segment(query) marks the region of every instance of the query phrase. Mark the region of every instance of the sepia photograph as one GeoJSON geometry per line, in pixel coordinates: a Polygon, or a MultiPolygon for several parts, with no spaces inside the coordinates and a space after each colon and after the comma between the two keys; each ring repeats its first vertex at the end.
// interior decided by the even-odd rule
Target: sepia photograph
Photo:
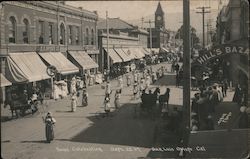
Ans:
{"type": "Polygon", "coordinates": [[[1,159],[173,159],[177,158],[198,159],[250,159],[250,123],[249,36],[249,0],[112,0],[24,1],[0,1],[0,93],[1,119],[1,159]]]}

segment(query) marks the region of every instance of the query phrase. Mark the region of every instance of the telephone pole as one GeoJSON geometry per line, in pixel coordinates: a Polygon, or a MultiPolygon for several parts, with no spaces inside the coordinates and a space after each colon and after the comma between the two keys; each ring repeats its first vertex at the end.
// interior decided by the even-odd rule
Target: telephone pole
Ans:
{"type": "Polygon", "coordinates": [[[202,18],[203,28],[203,50],[205,47],[205,14],[210,13],[212,12],[208,11],[205,10],[210,8],[211,7],[206,7],[202,6],[204,7],[199,7],[196,9],[201,9],[201,11],[199,12],[195,12],[201,14],[202,14],[202,18]]]}
{"type": "Polygon", "coordinates": [[[150,49],[152,52],[152,32],[151,23],[155,22],[150,20],[145,22],[145,23],[149,23],[150,31],[150,49]]]}
{"type": "Polygon", "coordinates": [[[108,16],[108,11],[106,11],[106,22],[107,36],[107,51],[106,49],[107,53],[107,69],[106,73],[107,75],[107,79],[109,79],[110,64],[109,57],[109,31],[108,16]]]}
{"type": "Polygon", "coordinates": [[[143,29],[144,18],[142,16],[141,22],[142,20],[142,24],[141,28],[143,29]]]}

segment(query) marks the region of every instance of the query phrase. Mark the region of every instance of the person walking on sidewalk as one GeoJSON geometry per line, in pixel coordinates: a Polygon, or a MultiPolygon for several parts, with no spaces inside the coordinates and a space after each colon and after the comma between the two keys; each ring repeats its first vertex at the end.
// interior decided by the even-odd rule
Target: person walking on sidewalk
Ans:
{"type": "Polygon", "coordinates": [[[106,94],[110,95],[111,93],[111,85],[109,81],[107,81],[105,93],[106,94]]]}
{"type": "Polygon", "coordinates": [[[109,114],[111,110],[110,97],[110,95],[108,94],[106,94],[104,100],[104,110],[107,116],[109,116],[109,114]]]}

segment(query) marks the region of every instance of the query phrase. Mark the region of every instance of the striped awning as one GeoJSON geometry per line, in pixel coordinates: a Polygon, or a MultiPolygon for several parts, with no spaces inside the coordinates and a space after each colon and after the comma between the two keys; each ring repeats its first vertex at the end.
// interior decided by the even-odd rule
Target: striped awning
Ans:
{"type": "Polygon", "coordinates": [[[97,68],[99,67],[97,63],[86,53],[88,52],[82,51],[69,51],[69,53],[77,62],[84,70],[88,70],[93,68],[97,68]]]}
{"type": "Polygon", "coordinates": [[[114,48],[114,49],[119,55],[122,59],[124,63],[125,62],[132,60],[131,59],[123,50],[119,48],[118,50],[118,48],[114,48]]]}
{"type": "MultiPolygon", "coordinates": [[[[117,52],[116,53],[114,49],[110,49],[108,50],[109,56],[112,60],[113,63],[119,63],[123,62],[122,58],[119,56],[117,52]]],[[[107,48],[103,48],[104,49],[107,53],[107,48]]]]}
{"type": "Polygon", "coordinates": [[[79,72],[79,69],[71,62],[60,52],[42,52],[44,53],[39,53],[39,54],[43,59],[48,62],[50,66],[51,65],[55,66],[58,71],[58,73],[65,75],[79,72]]]}
{"type": "Polygon", "coordinates": [[[7,57],[6,77],[13,83],[28,82],[32,82],[50,78],[47,73],[47,68],[39,56],[36,52],[26,52],[24,53],[10,53],[8,59],[7,57]]]}

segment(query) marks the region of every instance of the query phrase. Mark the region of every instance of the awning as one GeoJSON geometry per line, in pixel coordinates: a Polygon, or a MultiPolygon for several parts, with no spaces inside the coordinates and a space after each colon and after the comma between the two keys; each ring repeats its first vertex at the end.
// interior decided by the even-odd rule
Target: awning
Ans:
{"type": "Polygon", "coordinates": [[[138,59],[138,58],[135,54],[133,50],[129,48],[122,48],[122,49],[126,55],[130,57],[130,59],[138,59]]]}
{"type": "Polygon", "coordinates": [[[135,48],[136,52],[137,52],[137,56],[139,56],[141,58],[145,57],[145,56],[144,52],[142,48],[135,48]]]}
{"type": "Polygon", "coordinates": [[[84,70],[88,70],[94,68],[98,68],[98,64],[86,53],[88,52],[82,51],[69,51],[69,54],[76,60],[79,65],[81,65],[84,70]]]}
{"type": "Polygon", "coordinates": [[[143,51],[145,55],[151,55],[151,54],[150,50],[146,48],[142,48],[142,52],[143,51]]]}
{"type": "Polygon", "coordinates": [[[159,48],[152,48],[152,52],[155,54],[159,54],[159,48]]]}
{"type": "Polygon", "coordinates": [[[13,83],[26,82],[30,82],[37,81],[50,78],[47,73],[46,69],[47,69],[46,65],[44,64],[40,58],[37,53],[33,52],[27,52],[25,53],[10,53],[8,59],[7,57],[6,77],[8,79],[13,83]]]}
{"type": "MultiPolygon", "coordinates": [[[[122,62],[122,58],[119,56],[117,52],[114,51],[116,50],[110,49],[108,50],[109,52],[109,57],[112,59],[113,63],[121,63],[122,62]]],[[[107,49],[108,48],[102,48],[106,51],[107,53],[107,49]]]]}
{"type": "Polygon", "coordinates": [[[39,53],[40,56],[51,65],[55,66],[58,72],[59,73],[64,75],[69,74],[75,73],[79,72],[79,69],[72,63],[60,52],[42,52],[44,53],[39,53]]]}
{"type": "Polygon", "coordinates": [[[166,52],[169,53],[170,52],[169,49],[162,47],[161,49],[166,52]]]}
{"type": "Polygon", "coordinates": [[[122,49],[119,49],[115,48],[114,50],[117,52],[122,59],[124,63],[125,62],[129,61],[132,59],[125,53],[124,53],[122,49]]]}
{"type": "Polygon", "coordinates": [[[12,84],[9,80],[8,81],[2,73],[0,75],[1,76],[0,79],[0,87],[3,87],[12,85],[12,84]]]}

